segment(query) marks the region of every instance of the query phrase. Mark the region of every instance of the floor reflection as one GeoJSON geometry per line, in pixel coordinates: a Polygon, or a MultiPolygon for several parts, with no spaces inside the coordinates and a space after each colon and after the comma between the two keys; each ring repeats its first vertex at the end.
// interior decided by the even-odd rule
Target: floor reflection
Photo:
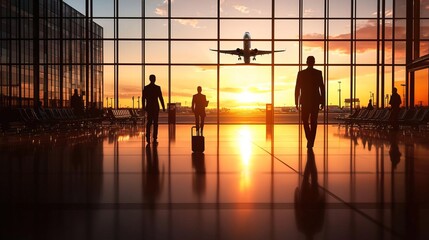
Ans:
{"type": "Polygon", "coordinates": [[[158,199],[161,194],[164,187],[165,181],[164,169],[160,172],[159,166],[158,153],[158,149],[156,145],[147,144],[145,148],[146,148],[146,162],[144,170],[143,179],[143,195],[145,199],[148,203],[152,204],[152,207],[156,203],[158,199]]]}
{"type": "Polygon", "coordinates": [[[429,153],[428,133],[408,130],[392,132],[330,126],[319,127],[314,151],[306,152],[303,135],[298,125],[209,125],[205,127],[206,148],[204,153],[193,153],[191,149],[190,125],[160,125],[158,145],[145,145],[143,127],[114,126],[102,129],[91,129],[62,133],[45,133],[34,136],[27,135],[2,137],[0,143],[0,201],[3,210],[0,239],[100,239],[156,238],[163,239],[327,239],[402,239],[423,239],[429,236],[429,230],[425,227],[429,221],[427,207],[429,203],[429,164],[427,160],[429,153]]]}
{"type": "Polygon", "coordinates": [[[205,158],[205,154],[203,153],[197,152],[193,152],[192,155],[192,164],[194,171],[193,170],[192,182],[193,190],[194,194],[198,196],[200,198],[204,196],[205,195],[206,187],[206,175],[205,158]]]}
{"type": "Polygon", "coordinates": [[[298,229],[305,234],[307,239],[312,239],[314,235],[322,230],[325,216],[325,193],[323,189],[320,189],[318,181],[318,175],[314,153],[312,149],[307,150],[307,159],[301,184],[295,190],[295,198],[294,202],[295,208],[295,216],[298,229]]]}

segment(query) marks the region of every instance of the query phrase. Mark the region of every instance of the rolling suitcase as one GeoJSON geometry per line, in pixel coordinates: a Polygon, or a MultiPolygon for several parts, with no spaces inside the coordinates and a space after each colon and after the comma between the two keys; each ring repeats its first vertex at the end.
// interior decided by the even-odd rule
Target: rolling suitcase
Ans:
{"type": "Polygon", "coordinates": [[[191,129],[191,133],[192,147],[192,151],[195,152],[200,152],[200,153],[204,152],[205,148],[205,140],[204,136],[201,136],[197,135],[196,130],[196,126],[193,126],[191,129]]]}

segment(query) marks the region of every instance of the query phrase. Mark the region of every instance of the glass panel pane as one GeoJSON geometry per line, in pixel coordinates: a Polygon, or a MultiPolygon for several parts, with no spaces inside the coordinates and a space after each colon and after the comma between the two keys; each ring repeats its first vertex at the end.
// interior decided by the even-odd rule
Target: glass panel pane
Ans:
{"type": "Polygon", "coordinates": [[[324,36],[324,22],[321,20],[304,20],[303,23],[303,34],[302,38],[305,39],[314,39],[323,40],[324,36]]]}
{"type": "Polygon", "coordinates": [[[275,67],[275,107],[284,107],[289,108],[287,112],[295,110],[294,95],[297,74],[298,72],[298,66],[289,66],[285,67],[275,67]]]}
{"type": "Polygon", "coordinates": [[[285,50],[285,52],[275,53],[275,63],[288,64],[298,64],[299,62],[299,45],[298,41],[279,41],[275,43],[275,49],[278,50],[285,50]]]}
{"type": "Polygon", "coordinates": [[[142,34],[141,33],[141,20],[127,19],[123,19],[119,20],[119,38],[133,38],[137,39],[141,38],[142,34]]]}
{"type": "Polygon", "coordinates": [[[146,41],[145,48],[145,55],[146,63],[168,63],[168,42],[164,41],[146,41]]]}
{"type": "Polygon", "coordinates": [[[142,7],[141,5],[142,1],[140,0],[120,0],[118,1],[119,5],[119,17],[140,17],[141,15],[141,11],[142,7]]]}
{"type": "MultiPolygon", "coordinates": [[[[356,94],[359,99],[360,99],[362,107],[366,107],[368,104],[370,98],[373,102],[375,99],[375,94],[377,85],[376,82],[376,77],[377,70],[375,66],[369,66],[371,67],[363,66],[360,66],[356,67],[356,94]]],[[[386,81],[389,82],[391,81],[386,81]]]]}
{"type": "Polygon", "coordinates": [[[65,3],[72,7],[81,13],[85,13],[86,6],[85,3],[86,5],[86,0],[64,0],[64,4],[65,3]]]}
{"type": "Polygon", "coordinates": [[[145,16],[148,17],[167,17],[168,15],[168,1],[144,1],[145,5],[145,16]]]}
{"type": "Polygon", "coordinates": [[[272,0],[240,0],[236,1],[223,1],[221,4],[221,17],[255,17],[253,18],[262,17],[271,17],[271,6],[272,0]]]}
{"type": "Polygon", "coordinates": [[[428,86],[429,80],[428,70],[424,68],[424,70],[417,71],[415,74],[415,85],[419,87],[416,87],[415,96],[415,104],[418,106],[428,106],[428,102],[429,90],[428,86]]]}
{"type": "MultiPolygon", "coordinates": [[[[129,108],[133,108],[133,95],[134,97],[134,108],[137,108],[138,103],[137,102],[138,98],[142,93],[141,82],[142,84],[141,71],[141,66],[127,66],[121,65],[123,66],[119,66],[119,93],[120,99],[119,103],[120,103],[119,107],[124,108],[124,107],[129,108]]],[[[158,85],[158,80],[157,83],[158,85]]]]}
{"type": "Polygon", "coordinates": [[[395,39],[398,40],[405,40],[406,38],[406,20],[396,20],[395,23],[395,39]]]}
{"type": "Polygon", "coordinates": [[[298,20],[277,20],[275,24],[275,38],[278,39],[298,39],[299,37],[299,27],[298,20]]]}
{"type": "Polygon", "coordinates": [[[142,43],[139,41],[119,41],[119,62],[122,63],[141,63],[141,49],[142,43]]]}
{"type": "Polygon", "coordinates": [[[372,18],[376,17],[377,9],[377,1],[371,0],[356,0],[356,4],[357,10],[356,8],[357,17],[360,18],[372,18]]]}
{"type": "Polygon", "coordinates": [[[324,17],[324,1],[316,0],[303,0],[303,7],[304,11],[303,16],[306,18],[315,18],[324,17]]]}
{"type": "Polygon", "coordinates": [[[198,39],[211,38],[217,38],[217,20],[211,20],[189,19],[174,19],[172,22],[172,38],[194,38],[198,39]]]}
{"type": "Polygon", "coordinates": [[[421,0],[420,5],[421,3],[420,8],[420,17],[423,18],[429,18],[429,0],[421,0]]]}
{"type": "Polygon", "coordinates": [[[226,38],[241,39],[245,32],[249,32],[253,40],[254,39],[271,39],[271,21],[267,20],[222,20],[220,28],[221,34],[221,38],[226,38]]]}
{"type": "Polygon", "coordinates": [[[187,1],[172,1],[172,16],[175,17],[212,17],[217,16],[217,0],[189,0],[187,1]]]}
{"type": "Polygon", "coordinates": [[[172,59],[171,58],[172,63],[217,63],[216,57],[216,53],[209,50],[216,48],[216,42],[198,41],[172,41],[172,51],[171,55],[172,59]]]}
{"type": "Polygon", "coordinates": [[[345,108],[350,107],[350,103],[345,103],[347,98],[350,102],[351,97],[350,92],[350,67],[333,66],[329,68],[329,81],[325,81],[329,84],[327,95],[327,103],[330,105],[336,105],[338,106],[341,102],[341,107],[345,108]]]}
{"type": "Polygon", "coordinates": [[[329,13],[329,17],[345,17],[350,18],[351,14],[351,1],[343,0],[329,0],[329,7],[330,5],[329,13]]]}
{"type": "Polygon", "coordinates": [[[398,18],[405,18],[406,16],[406,4],[408,0],[395,0],[396,7],[395,8],[396,14],[395,12],[395,17],[398,18]]]}
{"type": "Polygon", "coordinates": [[[420,56],[423,56],[429,54],[429,41],[421,41],[420,44],[420,56]]]}
{"type": "MultiPolygon", "coordinates": [[[[377,62],[377,42],[369,41],[357,41],[356,44],[356,62],[359,64],[376,64],[377,62]]],[[[380,62],[381,60],[381,55],[380,57],[380,62]]]]}
{"type": "Polygon", "coordinates": [[[108,1],[104,0],[93,0],[93,5],[94,7],[93,12],[93,16],[96,17],[114,17],[114,1],[112,0],[108,1]]]}
{"type": "Polygon", "coordinates": [[[406,56],[406,42],[404,41],[399,41],[395,42],[395,56],[394,61],[395,59],[395,64],[405,64],[406,56]]]}
{"type": "Polygon", "coordinates": [[[351,23],[351,21],[349,20],[330,20],[329,23],[329,38],[332,39],[350,39],[351,36],[350,35],[351,27],[350,29],[351,23]]]}
{"type": "MultiPolygon", "coordinates": [[[[419,28],[420,34],[420,39],[425,40],[429,40],[429,20],[420,20],[420,30],[419,28]]],[[[428,10],[429,12],[429,9],[428,10]]]]}
{"type": "MultiPolygon", "coordinates": [[[[376,39],[377,37],[377,23],[375,20],[371,20],[367,19],[369,20],[358,20],[356,23],[356,38],[359,39],[376,39]]],[[[351,32],[349,28],[347,32],[351,32]]]]}
{"type": "Polygon", "coordinates": [[[114,63],[114,41],[107,41],[107,40],[103,42],[103,52],[104,62],[105,64],[109,64],[114,63]]]}
{"type": "Polygon", "coordinates": [[[275,0],[275,16],[278,17],[299,17],[299,0],[290,0],[286,1],[282,0],[275,0]]]}
{"type": "Polygon", "coordinates": [[[94,19],[94,22],[100,25],[103,29],[103,38],[114,38],[114,23],[113,19],[94,19]]]}
{"type": "Polygon", "coordinates": [[[145,38],[168,38],[168,20],[164,19],[149,19],[145,20],[145,38]]]}
{"type": "Polygon", "coordinates": [[[328,53],[329,57],[329,63],[332,64],[349,64],[350,62],[350,41],[331,41],[327,44],[329,45],[329,49],[328,53]]]}

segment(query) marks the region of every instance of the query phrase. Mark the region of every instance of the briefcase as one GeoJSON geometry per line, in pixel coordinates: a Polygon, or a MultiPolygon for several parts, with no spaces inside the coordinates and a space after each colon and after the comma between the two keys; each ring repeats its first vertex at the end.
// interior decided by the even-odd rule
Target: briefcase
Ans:
{"type": "Polygon", "coordinates": [[[204,136],[201,136],[197,135],[196,128],[196,126],[192,126],[194,127],[191,127],[191,133],[192,147],[192,151],[195,152],[200,152],[200,153],[204,152],[205,148],[205,140],[204,136]]]}

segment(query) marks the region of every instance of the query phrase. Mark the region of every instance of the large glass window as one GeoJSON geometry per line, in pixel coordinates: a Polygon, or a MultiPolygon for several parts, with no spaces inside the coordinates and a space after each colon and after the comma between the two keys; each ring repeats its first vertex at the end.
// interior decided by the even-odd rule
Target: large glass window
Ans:
{"type": "MultiPolygon", "coordinates": [[[[150,74],[156,74],[165,94],[165,102],[178,103],[187,111],[190,104],[188,100],[195,91],[196,85],[203,85],[204,92],[211,98],[208,108],[215,113],[229,109],[265,109],[265,104],[273,103],[278,113],[294,105],[294,88],[297,72],[305,67],[306,58],[311,55],[316,57],[316,67],[324,72],[328,92],[328,105],[348,106],[344,99],[352,100],[359,98],[365,105],[372,93],[377,92],[375,102],[383,103],[386,94],[390,94],[392,85],[397,87],[405,83],[406,49],[406,0],[385,1],[385,12],[381,12],[382,1],[364,0],[345,1],[341,0],[250,0],[221,1],[215,0],[165,1],[119,0],[65,0],[62,17],[57,9],[41,9],[38,47],[40,51],[40,74],[38,86],[29,78],[32,73],[34,41],[32,31],[32,19],[15,19],[6,17],[18,14],[10,3],[3,9],[1,49],[1,84],[2,104],[7,104],[4,96],[14,93],[13,102],[20,104],[32,97],[36,88],[42,99],[47,98],[50,105],[62,99],[66,104],[74,87],[87,92],[88,76],[96,77],[96,101],[110,107],[112,98],[119,102],[114,107],[131,106],[132,96],[138,97],[150,74]],[[24,87],[24,91],[15,91],[17,83],[24,87]],[[53,80],[62,77],[62,84],[53,80]],[[271,53],[272,50],[286,50],[282,52],[271,53]],[[101,67],[94,70],[91,63],[101,67]],[[10,67],[4,63],[15,63],[10,67]],[[13,42],[12,37],[21,40],[13,42]],[[98,71],[91,75],[88,71],[98,71]],[[90,47],[95,49],[91,54],[90,47]],[[215,50],[226,50],[219,53],[215,50]]],[[[419,56],[429,55],[428,17],[422,6],[420,14],[419,56]]],[[[428,102],[424,94],[416,94],[416,101],[428,102]]],[[[428,79],[419,71],[418,82],[428,79]]],[[[22,11],[22,16],[30,16],[28,12],[22,11]]]]}

